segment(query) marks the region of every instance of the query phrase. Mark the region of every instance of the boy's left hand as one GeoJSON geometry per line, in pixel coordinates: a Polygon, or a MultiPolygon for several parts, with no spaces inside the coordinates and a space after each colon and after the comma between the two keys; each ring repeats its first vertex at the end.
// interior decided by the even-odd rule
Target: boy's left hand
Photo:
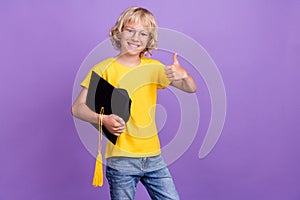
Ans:
{"type": "Polygon", "coordinates": [[[175,53],[173,57],[173,64],[166,67],[165,70],[165,74],[166,72],[167,78],[171,81],[176,81],[184,79],[188,77],[188,74],[186,70],[182,67],[180,65],[177,58],[177,53],[175,53]]]}

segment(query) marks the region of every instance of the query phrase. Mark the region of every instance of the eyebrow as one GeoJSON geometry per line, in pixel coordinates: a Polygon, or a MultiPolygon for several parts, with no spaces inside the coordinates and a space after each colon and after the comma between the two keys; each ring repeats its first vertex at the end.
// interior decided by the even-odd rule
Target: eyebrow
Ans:
{"type": "Polygon", "coordinates": [[[132,26],[128,25],[125,25],[124,28],[130,28],[136,30],[148,32],[151,32],[149,30],[145,29],[136,29],[132,26]]]}

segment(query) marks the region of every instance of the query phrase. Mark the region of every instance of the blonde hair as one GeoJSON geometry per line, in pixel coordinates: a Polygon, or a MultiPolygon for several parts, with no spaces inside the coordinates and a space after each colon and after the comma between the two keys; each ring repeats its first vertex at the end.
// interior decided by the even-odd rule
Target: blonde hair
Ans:
{"type": "Polygon", "coordinates": [[[155,48],[156,48],[158,40],[157,39],[157,24],[153,15],[151,12],[144,8],[133,6],[135,7],[130,7],[125,10],[119,17],[115,25],[111,28],[110,33],[110,37],[112,44],[116,49],[120,50],[121,46],[119,35],[123,30],[124,26],[128,23],[136,23],[140,22],[149,29],[150,36],[147,44],[145,49],[140,53],[140,57],[142,57],[145,53],[149,53],[151,56],[151,50],[155,48]]]}

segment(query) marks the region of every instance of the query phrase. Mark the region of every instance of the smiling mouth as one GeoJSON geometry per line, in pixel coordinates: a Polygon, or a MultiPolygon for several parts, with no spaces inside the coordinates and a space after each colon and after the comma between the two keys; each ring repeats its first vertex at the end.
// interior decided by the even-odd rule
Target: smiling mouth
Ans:
{"type": "Polygon", "coordinates": [[[141,45],[136,44],[128,42],[128,46],[129,46],[133,48],[139,48],[141,45]]]}

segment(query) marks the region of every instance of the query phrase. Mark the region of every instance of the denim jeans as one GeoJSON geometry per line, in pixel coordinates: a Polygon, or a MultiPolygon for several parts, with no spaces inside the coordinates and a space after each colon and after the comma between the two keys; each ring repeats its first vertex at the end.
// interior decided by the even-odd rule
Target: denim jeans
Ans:
{"type": "Polygon", "coordinates": [[[135,195],[136,186],[139,181],[144,185],[148,192],[152,200],[180,200],[171,176],[168,169],[161,156],[161,155],[152,157],[142,158],[114,157],[108,158],[107,157],[106,177],[109,183],[111,199],[114,200],[133,200],[135,195]]]}

